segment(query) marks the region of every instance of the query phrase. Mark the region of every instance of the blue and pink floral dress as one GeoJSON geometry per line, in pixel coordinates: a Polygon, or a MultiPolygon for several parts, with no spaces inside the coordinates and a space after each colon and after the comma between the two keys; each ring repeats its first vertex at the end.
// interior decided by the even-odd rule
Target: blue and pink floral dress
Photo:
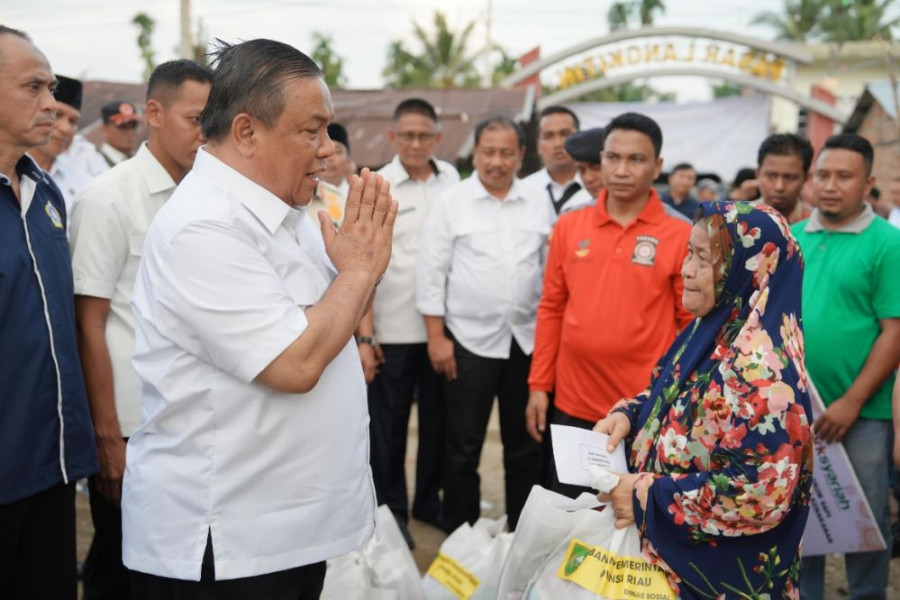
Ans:
{"type": "Polygon", "coordinates": [[[639,475],[635,489],[635,515],[646,558],[664,568],[675,591],[684,599],[738,598],[742,599],[799,598],[800,541],[806,524],[813,463],[810,408],[799,314],[803,267],[799,247],[780,214],[766,206],[746,203],[714,202],[701,205],[719,272],[715,306],[709,314],[697,319],[681,333],[655,369],[649,389],[632,400],[620,402],[614,410],[625,413],[631,420],[629,468],[639,475]]]}

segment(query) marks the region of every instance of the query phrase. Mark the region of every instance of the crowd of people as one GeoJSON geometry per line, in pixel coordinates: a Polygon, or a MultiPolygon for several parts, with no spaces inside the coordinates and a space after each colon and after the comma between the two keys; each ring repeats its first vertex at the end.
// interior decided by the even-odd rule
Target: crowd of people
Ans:
{"type": "Polygon", "coordinates": [[[161,63],[149,78],[145,108],[120,100],[102,107],[104,143],[99,149],[78,134],[83,84],[57,74],[25,33],[0,25],[0,528],[0,598],[76,598],[75,488],[86,477],[95,533],[83,571],[85,599],[318,598],[327,560],[357,548],[373,534],[376,505],[388,505],[412,549],[410,517],[450,532],[481,515],[479,466],[490,415],[497,399],[509,527],[513,530],[534,484],[574,497],[586,490],[561,482],[555,469],[550,423],[597,430],[627,444],[630,470],[608,497],[621,525],[637,524],[646,557],[663,568],[679,598],[742,597],[823,598],[824,558],[802,558],[800,546],[810,499],[814,438],[843,443],[888,548],[844,557],[852,597],[885,598],[889,575],[891,448],[900,460],[900,439],[892,427],[892,394],[900,353],[900,180],[888,183],[892,208],[873,196],[873,146],[857,134],[832,135],[817,152],[801,135],[772,134],[759,145],[757,167],[740,171],[729,191],[685,161],[666,170],[661,157],[664,135],[656,122],[642,113],[623,113],[601,128],[581,131],[577,114],[562,105],[542,109],[534,142],[544,168],[519,179],[528,141],[519,122],[491,116],[474,126],[471,176],[435,157],[442,138],[438,110],[414,96],[396,106],[387,139],[396,155],[376,172],[358,168],[318,66],[302,52],[276,41],[256,40],[218,48],[214,70],[186,59],[161,63]],[[412,404],[417,405],[418,437],[414,490],[407,490],[405,465],[412,404]],[[825,411],[813,422],[810,380],[821,395],[825,411]]]}

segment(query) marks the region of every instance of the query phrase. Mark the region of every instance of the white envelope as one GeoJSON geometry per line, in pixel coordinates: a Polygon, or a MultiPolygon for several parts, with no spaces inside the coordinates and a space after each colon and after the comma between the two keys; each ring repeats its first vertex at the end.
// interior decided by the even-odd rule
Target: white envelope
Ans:
{"type": "Polygon", "coordinates": [[[628,468],[623,443],[619,443],[612,454],[607,451],[608,435],[576,427],[551,424],[551,435],[554,457],[558,478],[561,483],[591,487],[592,478],[588,470],[589,465],[596,465],[617,473],[628,473],[628,468]]]}

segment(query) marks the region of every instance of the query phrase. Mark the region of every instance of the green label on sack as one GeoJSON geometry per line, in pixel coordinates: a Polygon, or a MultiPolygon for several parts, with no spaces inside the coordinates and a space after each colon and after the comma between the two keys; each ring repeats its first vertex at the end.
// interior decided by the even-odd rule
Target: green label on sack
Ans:
{"type": "Polygon", "coordinates": [[[452,558],[439,553],[429,568],[427,574],[437,581],[456,596],[460,600],[468,600],[478,588],[481,580],[452,558]]]}
{"type": "Polygon", "coordinates": [[[576,584],[602,597],[626,600],[677,600],[673,591],[669,586],[663,571],[642,558],[627,556],[619,556],[600,547],[592,546],[573,538],[556,575],[560,578],[576,584]]]}

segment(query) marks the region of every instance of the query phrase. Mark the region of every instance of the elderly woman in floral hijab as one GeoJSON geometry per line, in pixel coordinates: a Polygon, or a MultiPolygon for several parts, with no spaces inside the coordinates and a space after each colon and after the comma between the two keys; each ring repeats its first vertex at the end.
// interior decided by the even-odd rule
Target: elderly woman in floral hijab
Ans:
{"type": "Polygon", "coordinates": [[[799,323],[803,266],[799,248],[782,217],[768,206],[745,203],[714,202],[701,204],[682,271],[684,282],[683,305],[697,317],[678,337],[652,374],[650,387],[635,399],[620,402],[594,429],[609,434],[611,448],[625,437],[631,471],[609,495],[619,528],[635,521],[641,535],[643,552],[650,561],[662,567],[679,598],[799,598],[800,541],[806,524],[813,462],[810,407],[799,323]]]}

